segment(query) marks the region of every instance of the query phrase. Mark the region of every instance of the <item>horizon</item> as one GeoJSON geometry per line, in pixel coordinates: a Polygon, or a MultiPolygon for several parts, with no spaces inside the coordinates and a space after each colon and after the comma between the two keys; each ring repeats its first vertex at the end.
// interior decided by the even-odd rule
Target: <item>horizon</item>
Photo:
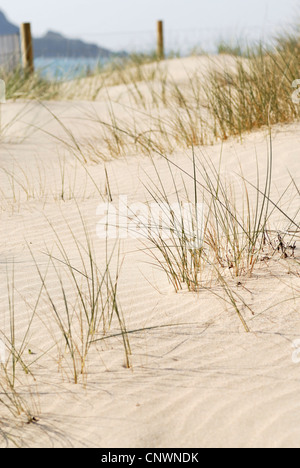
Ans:
{"type": "Polygon", "coordinates": [[[164,20],[166,35],[166,48],[170,50],[183,50],[198,45],[209,48],[218,41],[236,42],[241,39],[254,40],[267,40],[284,28],[288,28],[296,23],[299,10],[299,0],[255,0],[244,3],[239,0],[212,0],[207,6],[196,0],[163,0],[163,2],[145,0],[141,1],[135,0],[113,0],[108,4],[100,0],[88,0],[84,3],[80,0],[64,0],[64,10],[72,10],[72,17],[65,21],[65,15],[56,14],[61,7],[61,1],[53,0],[51,5],[42,5],[36,0],[29,0],[24,4],[20,4],[19,0],[3,0],[0,5],[0,9],[6,16],[9,21],[17,25],[23,22],[31,22],[34,37],[40,37],[51,31],[59,33],[69,38],[78,39],[113,50],[128,50],[147,49],[151,48],[155,40],[155,22],[159,19],[164,20]]]}

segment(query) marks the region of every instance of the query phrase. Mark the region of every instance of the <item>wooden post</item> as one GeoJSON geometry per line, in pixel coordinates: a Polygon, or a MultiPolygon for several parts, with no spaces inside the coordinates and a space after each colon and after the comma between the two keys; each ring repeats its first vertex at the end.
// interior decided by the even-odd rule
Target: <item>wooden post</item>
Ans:
{"type": "Polygon", "coordinates": [[[33,47],[31,31],[31,27],[30,23],[24,23],[22,24],[21,25],[21,37],[22,53],[22,57],[23,67],[25,71],[25,72],[30,74],[34,72],[34,60],[33,47]]]}
{"type": "Polygon", "coordinates": [[[161,20],[157,22],[157,55],[158,59],[162,60],[165,58],[164,45],[164,27],[163,20],[162,22],[161,20]]]}

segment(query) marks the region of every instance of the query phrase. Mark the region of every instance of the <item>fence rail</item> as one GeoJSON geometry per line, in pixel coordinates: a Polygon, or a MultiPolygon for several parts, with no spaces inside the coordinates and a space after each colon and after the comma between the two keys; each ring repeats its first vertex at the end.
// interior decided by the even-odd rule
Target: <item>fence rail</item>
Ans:
{"type": "MultiPolygon", "coordinates": [[[[169,29],[164,26],[163,22],[159,20],[156,30],[145,31],[101,32],[78,33],[76,36],[89,43],[94,43],[115,52],[152,52],[156,50],[158,55],[163,58],[165,54],[178,53],[185,55],[193,51],[202,51],[213,53],[217,50],[217,46],[223,41],[230,44],[250,44],[256,41],[266,44],[280,31],[289,30],[293,26],[286,24],[274,25],[268,24],[263,27],[255,26],[228,28],[216,28],[202,27],[195,29],[169,29]]],[[[0,35],[0,69],[6,69],[11,70],[23,63],[24,69],[31,73],[34,69],[34,60],[30,24],[22,24],[20,29],[22,41],[19,34],[7,35],[0,35]]]]}
{"type": "MultiPolygon", "coordinates": [[[[282,32],[293,30],[293,25],[288,23],[274,24],[269,24],[262,26],[256,25],[241,27],[242,26],[230,27],[204,27],[185,29],[170,29],[167,22],[164,23],[164,47],[166,53],[175,52],[179,52],[184,55],[197,48],[210,52],[216,51],[216,46],[221,42],[225,42],[231,44],[250,44],[259,42],[266,44],[272,42],[272,39],[282,32]]],[[[107,32],[101,31],[95,32],[79,31],[73,36],[82,38],[84,41],[96,43],[101,46],[116,52],[124,50],[128,52],[148,52],[156,50],[157,36],[154,26],[152,30],[122,31],[107,32]]]]}

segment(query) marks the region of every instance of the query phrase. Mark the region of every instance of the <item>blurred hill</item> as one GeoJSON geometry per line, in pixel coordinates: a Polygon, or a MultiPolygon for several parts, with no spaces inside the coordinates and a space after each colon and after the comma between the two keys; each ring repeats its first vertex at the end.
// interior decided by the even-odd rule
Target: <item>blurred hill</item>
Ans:
{"type": "MultiPolygon", "coordinates": [[[[96,44],[87,43],[79,39],[70,39],[57,32],[49,31],[42,37],[38,38],[34,38],[34,54],[35,58],[41,57],[48,58],[108,58],[114,56],[123,56],[128,55],[124,52],[117,53],[101,47],[96,44]]],[[[18,34],[19,28],[8,21],[4,13],[0,11],[0,35],[18,34]]]]}
{"type": "Polygon", "coordinates": [[[84,57],[87,58],[108,58],[114,54],[108,49],[102,48],[95,44],[86,43],[81,40],[73,39],[69,39],[57,32],[49,31],[43,37],[34,39],[34,51],[35,57],[54,57],[65,58],[63,57],[74,58],[84,57]]]}
{"type": "Polygon", "coordinates": [[[19,32],[19,28],[8,21],[6,17],[3,12],[0,11],[0,35],[5,35],[16,34],[19,32]]]}

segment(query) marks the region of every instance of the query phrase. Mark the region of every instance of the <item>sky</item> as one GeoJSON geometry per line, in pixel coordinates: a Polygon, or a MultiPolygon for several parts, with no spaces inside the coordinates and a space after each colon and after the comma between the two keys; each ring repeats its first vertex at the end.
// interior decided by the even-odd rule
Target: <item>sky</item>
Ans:
{"type": "Polygon", "coordinates": [[[16,24],[24,22],[31,22],[34,36],[42,35],[49,30],[58,31],[69,37],[78,38],[114,49],[125,48],[131,44],[135,47],[142,46],[152,41],[155,34],[155,23],[159,18],[165,21],[167,40],[180,43],[197,41],[198,38],[207,39],[214,35],[223,36],[248,32],[253,36],[257,36],[262,33],[266,34],[280,24],[290,24],[295,22],[300,11],[300,0],[51,0],[47,1],[35,0],[0,0],[0,9],[6,13],[10,21],[16,24]]]}

